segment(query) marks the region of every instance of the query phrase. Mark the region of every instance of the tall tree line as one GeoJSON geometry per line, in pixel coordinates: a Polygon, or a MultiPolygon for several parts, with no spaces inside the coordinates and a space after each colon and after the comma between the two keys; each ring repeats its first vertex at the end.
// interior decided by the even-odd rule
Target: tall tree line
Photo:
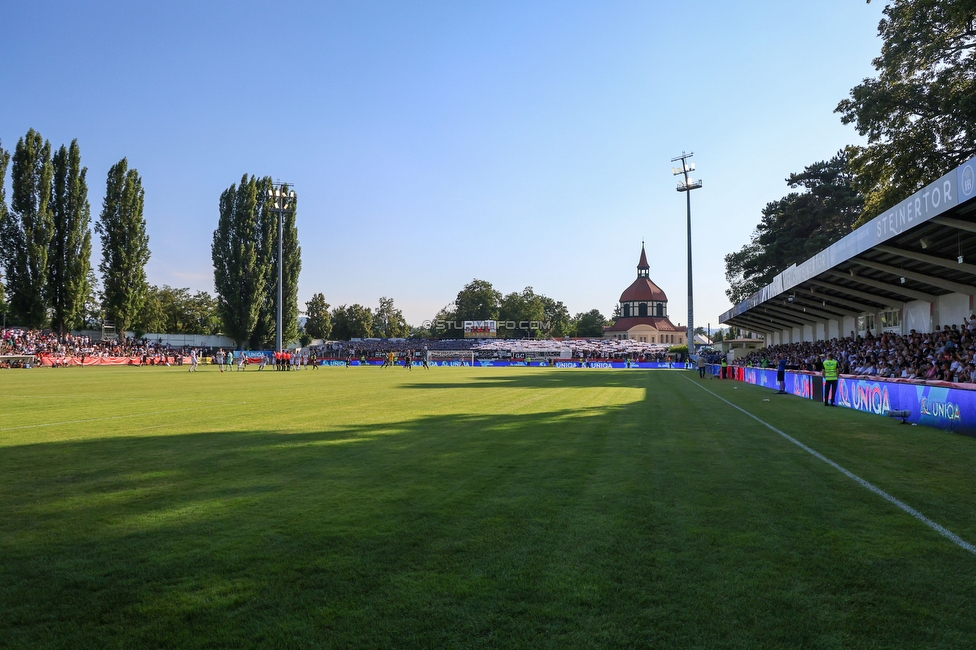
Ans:
{"type": "Polygon", "coordinates": [[[726,277],[729,284],[726,294],[732,303],[736,304],[772,281],[774,277],[792,264],[803,261],[850,232],[863,209],[863,198],[854,188],[852,175],[847,164],[847,151],[841,151],[831,159],[807,166],[802,172],[791,174],[786,180],[787,185],[794,190],[781,199],[767,204],[762,211],[762,218],[752,234],[750,241],[738,251],[725,255],[726,277]]]}
{"type": "MultiPolygon", "coordinates": [[[[219,314],[224,333],[234,339],[239,346],[266,347],[274,343],[276,336],[278,257],[278,215],[267,193],[274,186],[271,177],[258,178],[244,174],[239,184],[233,184],[220,195],[218,225],[213,235],[212,256],[219,314]]],[[[299,335],[297,286],[301,267],[301,253],[296,222],[297,202],[295,198],[287,212],[283,213],[282,257],[283,261],[282,339],[286,342],[297,340],[299,335]]]]}
{"type": "MultiPolygon", "coordinates": [[[[82,166],[80,148],[76,140],[52,153],[52,146],[31,128],[18,142],[12,156],[0,146],[0,266],[4,275],[0,287],[0,303],[9,322],[30,327],[50,326],[60,332],[81,327],[95,304],[95,280],[91,264],[91,220],[86,168],[82,166]],[[8,165],[11,171],[11,201],[8,209],[4,187],[8,165]]],[[[134,325],[145,299],[148,286],[144,267],[149,258],[148,237],[143,212],[144,195],[140,175],[123,159],[108,172],[105,200],[96,229],[101,236],[102,261],[99,266],[102,276],[101,312],[122,331],[134,325]]]]}
{"type": "Polygon", "coordinates": [[[867,138],[867,145],[850,147],[851,165],[856,187],[866,198],[859,225],[878,215],[976,154],[976,4],[969,0],[895,0],[886,4],[877,30],[882,42],[881,54],[872,61],[878,76],[865,79],[851,90],[849,98],[840,102],[836,109],[843,123],[854,125],[859,134],[867,138]]]}
{"type": "Polygon", "coordinates": [[[976,5],[970,0],[894,0],[886,4],[877,31],[882,40],[881,54],[872,61],[878,76],[862,80],[835,109],[844,124],[852,124],[868,142],[862,146],[850,146],[829,161],[816,163],[786,180],[793,189],[802,189],[767,205],[749,243],[725,257],[729,299],[735,304],[755,292],[792,264],[799,263],[976,155],[976,5]]]}

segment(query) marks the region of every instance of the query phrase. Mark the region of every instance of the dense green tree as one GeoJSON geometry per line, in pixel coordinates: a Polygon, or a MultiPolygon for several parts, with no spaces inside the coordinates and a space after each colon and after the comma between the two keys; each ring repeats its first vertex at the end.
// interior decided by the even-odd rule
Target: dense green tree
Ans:
{"type": "MultiPolygon", "coordinates": [[[[267,346],[275,344],[275,335],[277,304],[277,258],[278,216],[267,196],[267,192],[272,186],[272,179],[266,176],[258,183],[258,193],[262,200],[259,212],[259,258],[267,263],[266,286],[252,340],[255,345],[267,346]]],[[[301,253],[296,222],[297,199],[292,203],[291,210],[283,214],[283,308],[282,313],[284,342],[298,340],[298,280],[301,268],[301,253]]],[[[291,189],[284,185],[283,190],[290,193],[291,189]]]]}
{"type": "Polygon", "coordinates": [[[101,305],[100,290],[97,277],[94,268],[89,268],[87,281],[88,291],[83,302],[81,313],[81,329],[95,329],[99,327],[104,318],[101,305]]]}
{"type": "Polygon", "coordinates": [[[544,336],[560,338],[570,336],[572,332],[572,319],[565,305],[561,302],[545,296],[539,296],[543,304],[544,312],[543,321],[549,324],[549,329],[546,331],[541,331],[539,336],[544,336]]]}
{"type": "Polygon", "coordinates": [[[516,325],[516,329],[503,329],[498,332],[499,336],[518,338],[527,338],[542,334],[540,330],[522,329],[518,327],[531,321],[541,322],[545,316],[545,304],[542,296],[536,295],[532,287],[526,287],[523,291],[509,293],[500,300],[498,320],[503,321],[513,321],[516,325]]]}
{"type": "Polygon", "coordinates": [[[593,309],[588,312],[576,314],[575,323],[576,336],[583,337],[603,337],[603,327],[608,324],[605,318],[599,310],[593,309]]]}
{"type": "Polygon", "coordinates": [[[211,248],[214,268],[214,282],[218,298],[218,310],[224,333],[235,340],[241,349],[250,341],[257,325],[262,306],[267,298],[267,284],[274,259],[261,254],[262,231],[261,209],[266,199],[267,180],[244,174],[238,186],[232,185],[221,194],[219,205],[219,217],[211,248]]]}
{"type": "Polygon", "coordinates": [[[165,285],[161,287],[153,286],[148,287],[145,301],[134,324],[137,334],[145,332],[175,334],[216,334],[220,332],[221,321],[219,313],[218,301],[207,292],[199,291],[191,295],[190,288],[175,288],[165,285]]]}
{"type": "Polygon", "coordinates": [[[373,336],[385,338],[402,338],[408,336],[410,329],[405,320],[402,311],[395,307],[393,299],[385,297],[381,297],[379,301],[379,306],[375,311],[373,317],[373,336]]]}
{"type": "MultiPolygon", "coordinates": [[[[48,321],[47,291],[48,287],[48,251],[53,231],[50,197],[53,172],[50,143],[43,140],[39,133],[32,129],[18,141],[13,158],[11,186],[12,190],[10,210],[6,211],[0,224],[0,257],[3,263],[9,306],[13,320],[28,327],[40,327],[48,321]]],[[[5,169],[9,156],[5,152],[0,155],[5,169]]]]}
{"type": "Polygon", "coordinates": [[[501,293],[495,290],[490,282],[474,279],[459,292],[455,301],[454,316],[457,320],[463,321],[468,320],[484,320],[497,319],[499,315],[499,309],[501,298],[501,293]]]}
{"type": "Polygon", "coordinates": [[[872,61],[878,77],[865,79],[851,90],[850,98],[840,102],[836,110],[845,124],[853,123],[860,134],[867,137],[867,146],[852,148],[851,166],[856,175],[857,186],[866,198],[859,224],[877,215],[976,154],[976,5],[970,0],[894,0],[886,5],[877,31],[883,42],[881,54],[872,61]]]}
{"type": "Polygon", "coordinates": [[[313,339],[329,339],[332,331],[332,325],[331,316],[329,312],[330,305],[326,302],[323,293],[314,293],[310,300],[306,302],[306,321],[304,327],[305,332],[313,339]]]}
{"type": "Polygon", "coordinates": [[[425,330],[424,336],[443,339],[458,338],[463,336],[463,332],[453,329],[453,325],[457,320],[456,307],[454,302],[447,304],[435,314],[434,318],[430,323],[430,327],[425,330]],[[437,327],[442,323],[444,327],[437,327]]]}
{"type": "Polygon", "coordinates": [[[53,158],[53,180],[51,199],[53,232],[48,254],[48,297],[52,312],[51,319],[52,328],[62,332],[79,327],[83,319],[84,305],[90,291],[91,252],[90,209],[86,179],[87,169],[81,166],[77,140],[73,140],[70,147],[61,146],[53,158]]]}
{"type": "Polygon", "coordinates": [[[135,169],[128,169],[127,159],[123,158],[108,171],[103,208],[95,229],[101,235],[102,259],[99,268],[102,275],[103,308],[106,319],[113,321],[118,332],[122,332],[133,325],[143,305],[148,289],[145,266],[150,256],[148,244],[149,240],[143,215],[144,203],[144,193],[140,176],[135,169]]]}
{"type": "Polygon", "coordinates": [[[133,326],[137,336],[146,333],[173,333],[168,330],[169,326],[167,308],[162,288],[150,284],[147,290],[145,299],[133,326]]]}
{"type": "Polygon", "coordinates": [[[347,306],[343,305],[333,309],[331,314],[332,326],[332,337],[337,340],[348,340],[352,338],[368,338],[373,336],[373,313],[369,308],[359,304],[355,304],[347,306]]]}
{"type": "Polygon", "coordinates": [[[801,189],[765,206],[760,223],[752,234],[750,241],[738,251],[725,256],[726,278],[729,284],[726,294],[734,305],[769,283],[778,274],[793,264],[802,262],[850,232],[863,208],[863,199],[853,187],[853,178],[847,167],[846,153],[842,150],[832,159],[815,163],[805,168],[803,172],[791,174],[786,183],[793,189],[801,189]]]}

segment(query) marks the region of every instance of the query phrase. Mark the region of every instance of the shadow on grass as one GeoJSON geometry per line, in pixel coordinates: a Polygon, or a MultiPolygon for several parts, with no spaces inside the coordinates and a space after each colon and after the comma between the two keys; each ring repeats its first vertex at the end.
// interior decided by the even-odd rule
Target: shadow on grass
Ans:
{"type": "MultiPolygon", "coordinates": [[[[882,558],[871,541],[829,536],[842,523],[833,476],[797,471],[795,457],[778,451],[765,454],[752,440],[726,435],[727,413],[704,412],[694,421],[659,404],[697,398],[686,389],[649,384],[650,374],[566,372],[470,379],[471,388],[649,387],[656,398],[619,406],[556,410],[532,415],[421,416],[405,422],[290,434],[268,431],[103,439],[0,448],[0,638],[13,647],[631,647],[885,644],[912,637],[949,647],[976,630],[962,606],[973,597],[972,572],[946,572],[912,558],[882,558]],[[798,515],[796,501],[826,494],[798,515]],[[912,607],[919,597],[931,605],[923,615],[912,607]]],[[[433,384],[409,383],[409,389],[460,388],[439,380],[433,384]]],[[[850,519],[870,518],[871,513],[854,507],[850,519]]]]}
{"type": "Polygon", "coordinates": [[[404,388],[420,389],[467,388],[477,389],[487,387],[510,388],[516,387],[529,388],[577,388],[620,387],[643,388],[647,386],[649,377],[652,373],[660,378],[665,373],[685,372],[686,371],[646,370],[563,369],[548,369],[533,368],[524,370],[525,374],[512,373],[498,376],[483,375],[472,377],[466,377],[463,381],[453,382],[418,382],[404,385],[404,388]]]}

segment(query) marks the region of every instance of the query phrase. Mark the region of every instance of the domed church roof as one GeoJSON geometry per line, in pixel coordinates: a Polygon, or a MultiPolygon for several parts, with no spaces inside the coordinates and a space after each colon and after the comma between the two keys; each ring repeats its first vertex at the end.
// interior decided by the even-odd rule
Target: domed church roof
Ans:
{"type": "Polygon", "coordinates": [[[620,296],[619,302],[632,302],[657,301],[666,302],[667,298],[664,292],[647,277],[638,277],[620,296]]]}
{"type": "Polygon", "coordinates": [[[619,302],[650,301],[659,301],[666,302],[667,298],[664,292],[648,278],[649,267],[643,243],[639,263],[637,267],[638,271],[638,278],[621,294],[619,302]]]}

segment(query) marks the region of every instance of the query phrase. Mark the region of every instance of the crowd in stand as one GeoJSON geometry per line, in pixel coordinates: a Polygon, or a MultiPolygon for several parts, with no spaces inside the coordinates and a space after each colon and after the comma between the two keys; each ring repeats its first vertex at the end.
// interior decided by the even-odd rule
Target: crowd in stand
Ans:
{"type": "Polygon", "coordinates": [[[565,354],[568,348],[570,358],[579,358],[607,360],[667,361],[667,350],[665,346],[630,340],[604,339],[572,339],[568,340],[504,339],[487,340],[477,339],[432,339],[428,340],[408,339],[365,339],[357,341],[328,342],[316,348],[317,353],[323,358],[379,358],[390,352],[399,354],[424,349],[431,351],[455,351],[472,352],[479,358],[508,358],[516,354],[523,354],[535,358],[550,357],[555,358],[565,354]]]}
{"type": "Polygon", "coordinates": [[[426,348],[431,351],[470,351],[478,341],[474,339],[427,340],[409,339],[364,339],[355,341],[340,341],[328,342],[315,348],[317,355],[324,358],[342,359],[351,358],[358,359],[363,357],[372,358],[379,358],[390,352],[401,354],[426,348]]]}
{"type": "Polygon", "coordinates": [[[788,368],[818,372],[822,370],[822,362],[827,353],[832,353],[839,363],[841,374],[915,380],[943,381],[957,383],[976,383],[976,315],[972,315],[960,325],[938,327],[931,333],[920,333],[913,330],[906,335],[885,332],[873,336],[869,331],[863,336],[852,335],[848,337],[826,341],[793,343],[772,346],[755,351],[737,360],[738,364],[752,366],[775,367],[781,354],[785,356],[788,368]]]}
{"type": "MultiPolygon", "coordinates": [[[[478,358],[506,358],[522,355],[536,359],[565,357],[568,349],[570,358],[592,360],[668,361],[667,351],[664,346],[629,340],[605,339],[573,339],[561,341],[525,339],[480,340],[476,339],[364,339],[364,340],[327,342],[308,351],[321,359],[342,359],[381,358],[392,352],[398,357],[408,354],[424,355],[428,352],[462,352],[474,354],[478,358]]],[[[3,329],[0,339],[0,356],[30,356],[43,357],[48,365],[57,367],[99,358],[125,358],[136,360],[142,365],[182,365],[191,352],[190,348],[173,348],[150,340],[124,338],[107,341],[94,340],[90,336],[15,328],[3,329]]],[[[217,355],[217,349],[195,348],[197,358],[204,359],[217,355]]],[[[0,361],[6,367],[24,365],[25,361],[8,359],[0,361]]]]}
{"type": "MultiPolygon", "coordinates": [[[[0,356],[42,356],[48,358],[54,367],[66,365],[69,360],[76,359],[84,363],[85,359],[100,358],[138,358],[142,364],[151,365],[170,363],[176,365],[181,363],[188,351],[181,348],[175,349],[143,339],[132,339],[124,338],[107,341],[97,341],[88,336],[48,331],[9,328],[3,330],[0,339],[0,356]]],[[[8,367],[24,364],[22,361],[4,361],[8,367]]]]}

